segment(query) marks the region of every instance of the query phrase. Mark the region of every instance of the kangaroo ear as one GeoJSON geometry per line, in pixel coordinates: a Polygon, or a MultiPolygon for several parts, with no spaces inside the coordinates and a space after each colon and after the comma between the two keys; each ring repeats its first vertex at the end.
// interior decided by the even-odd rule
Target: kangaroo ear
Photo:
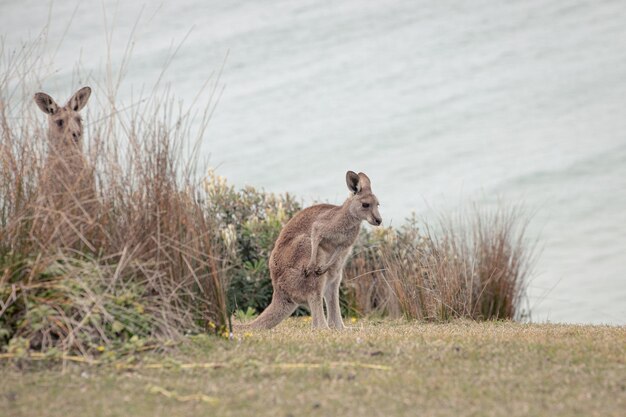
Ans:
{"type": "Polygon", "coordinates": [[[74,94],[65,106],[76,112],[80,111],[86,105],[91,93],[91,87],[83,87],[74,94]]]}
{"type": "Polygon", "coordinates": [[[361,187],[359,181],[359,177],[356,173],[352,171],[348,171],[346,174],[346,182],[349,189],[355,194],[357,194],[361,189],[361,187]]]}
{"type": "Polygon", "coordinates": [[[358,173],[360,187],[361,189],[370,188],[371,188],[371,183],[369,178],[365,173],[361,172],[358,173]]]}
{"type": "Polygon", "coordinates": [[[34,100],[38,107],[45,113],[49,115],[55,114],[59,109],[59,107],[53,99],[47,94],[42,92],[39,92],[34,95],[34,100]]]}

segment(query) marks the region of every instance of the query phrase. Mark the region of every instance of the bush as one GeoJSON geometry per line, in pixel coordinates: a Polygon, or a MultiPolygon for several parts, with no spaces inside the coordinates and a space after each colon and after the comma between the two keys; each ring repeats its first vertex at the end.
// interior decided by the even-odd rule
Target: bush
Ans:
{"type": "MultiPolygon", "coordinates": [[[[107,349],[132,338],[171,339],[181,334],[225,326],[227,322],[223,272],[219,264],[219,249],[215,249],[216,223],[206,208],[207,195],[196,176],[197,153],[186,154],[194,145],[189,138],[200,137],[207,121],[202,119],[197,137],[190,130],[193,119],[188,112],[174,110],[174,102],[167,96],[151,96],[139,101],[130,114],[118,112],[114,102],[100,112],[92,112],[87,120],[85,137],[90,139],[84,153],[95,187],[95,195],[88,200],[68,187],[65,192],[72,206],[50,208],[39,198],[47,192],[42,186],[46,174],[47,136],[43,128],[47,122],[30,97],[38,84],[32,62],[40,57],[27,46],[20,53],[3,58],[0,80],[0,294],[0,347],[15,338],[28,339],[31,347],[39,349],[53,348],[90,355],[98,354],[94,347],[103,346],[107,349]]],[[[115,91],[99,91],[100,96],[115,97],[115,91]]]]}
{"type": "Polygon", "coordinates": [[[140,271],[122,271],[116,286],[110,286],[109,277],[119,272],[119,264],[105,267],[92,259],[85,258],[81,259],[56,256],[20,259],[6,256],[0,261],[4,273],[5,285],[0,287],[0,297],[8,302],[6,310],[0,317],[0,337],[3,343],[8,343],[13,339],[26,341],[31,349],[41,350],[58,349],[65,352],[87,353],[122,348],[130,341],[146,340],[154,336],[160,327],[159,318],[161,311],[152,311],[165,300],[153,299],[159,295],[150,293],[134,276],[140,271]]]}
{"type": "Polygon", "coordinates": [[[208,196],[206,207],[219,232],[219,237],[216,241],[216,245],[221,248],[221,268],[225,273],[228,288],[227,295],[230,314],[238,310],[246,311],[252,309],[259,313],[271,302],[272,290],[268,261],[273,246],[282,228],[291,217],[301,209],[300,205],[290,194],[276,195],[257,190],[252,187],[247,187],[237,190],[222,177],[216,175],[214,171],[209,170],[204,186],[208,196]]]}
{"type": "Polygon", "coordinates": [[[355,254],[349,262],[346,271],[346,282],[355,310],[362,314],[376,313],[425,320],[448,320],[456,318],[469,318],[477,320],[506,319],[517,319],[523,317],[522,302],[526,292],[526,285],[533,261],[532,245],[525,241],[525,219],[519,210],[499,208],[492,212],[477,210],[467,212],[456,219],[442,217],[434,230],[426,226],[426,233],[420,233],[414,218],[399,230],[387,229],[363,233],[360,242],[355,248],[355,254]]]}

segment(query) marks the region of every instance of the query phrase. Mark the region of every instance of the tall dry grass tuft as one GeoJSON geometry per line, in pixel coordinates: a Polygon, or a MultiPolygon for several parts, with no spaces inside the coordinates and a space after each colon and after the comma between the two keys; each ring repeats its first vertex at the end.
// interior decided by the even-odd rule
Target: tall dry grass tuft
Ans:
{"type": "Polygon", "coordinates": [[[416,234],[414,239],[404,239],[399,248],[384,247],[381,253],[389,285],[393,288],[402,312],[408,318],[431,320],[445,320],[462,317],[480,320],[503,319],[519,319],[523,313],[521,307],[533,261],[533,247],[525,238],[526,221],[518,209],[497,209],[491,212],[476,209],[454,218],[440,218],[436,230],[428,228],[424,236],[416,234]]]}
{"type": "Polygon", "coordinates": [[[183,333],[226,324],[226,301],[222,274],[215,256],[215,225],[206,208],[206,193],[196,175],[198,162],[194,141],[202,136],[214,104],[214,88],[199,121],[188,111],[183,111],[166,93],[137,100],[130,111],[120,111],[115,100],[116,90],[94,87],[94,96],[98,99],[85,119],[87,141],[84,156],[97,193],[88,197],[74,191],[70,184],[64,189],[67,205],[53,208],[41,197],[46,191],[42,185],[47,169],[45,162],[50,151],[46,133],[47,123],[32,101],[32,94],[40,87],[31,70],[40,58],[37,46],[3,57],[0,74],[0,345],[19,338],[37,349],[56,347],[63,350],[92,354],[114,344],[153,338],[173,338],[183,333]]]}
{"type": "Polygon", "coordinates": [[[344,305],[343,309],[344,313],[362,316],[381,315],[388,315],[396,317],[401,315],[401,307],[393,288],[389,283],[385,266],[384,257],[387,252],[400,256],[396,251],[407,246],[397,241],[405,236],[391,228],[377,228],[370,232],[362,231],[357,241],[352,255],[348,260],[344,270],[343,292],[344,305]]]}
{"type": "Polygon", "coordinates": [[[411,319],[432,320],[447,320],[455,318],[469,318],[479,320],[504,319],[519,319],[525,312],[520,310],[534,259],[533,246],[525,238],[526,220],[521,210],[500,208],[493,211],[478,210],[468,211],[456,218],[440,218],[436,228],[427,227],[425,233],[420,233],[414,221],[397,231],[389,229],[381,233],[382,237],[371,239],[374,243],[365,246],[366,250],[360,249],[349,263],[346,272],[348,291],[355,310],[362,314],[371,313],[372,309],[384,314],[401,315],[411,319]]]}

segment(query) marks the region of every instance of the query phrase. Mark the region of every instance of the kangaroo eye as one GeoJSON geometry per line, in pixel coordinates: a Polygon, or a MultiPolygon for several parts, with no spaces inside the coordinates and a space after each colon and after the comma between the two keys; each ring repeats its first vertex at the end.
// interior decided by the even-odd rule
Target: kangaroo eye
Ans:
{"type": "Polygon", "coordinates": [[[56,123],[59,128],[62,128],[64,124],[64,120],[60,119],[61,120],[57,120],[56,123]]]}
{"type": "Polygon", "coordinates": [[[362,203],[362,207],[365,208],[369,208],[370,206],[370,204],[368,203],[362,203]]]}

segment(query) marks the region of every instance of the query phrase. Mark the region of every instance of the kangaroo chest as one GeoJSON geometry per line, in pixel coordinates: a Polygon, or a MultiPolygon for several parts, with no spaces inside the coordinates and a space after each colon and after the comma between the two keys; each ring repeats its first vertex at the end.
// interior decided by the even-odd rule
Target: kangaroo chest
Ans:
{"type": "Polygon", "coordinates": [[[352,229],[335,230],[325,231],[327,232],[322,234],[322,238],[320,242],[320,246],[327,251],[333,251],[337,249],[341,250],[343,248],[347,249],[351,247],[355,242],[359,232],[359,228],[350,228],[352,229]]]}

